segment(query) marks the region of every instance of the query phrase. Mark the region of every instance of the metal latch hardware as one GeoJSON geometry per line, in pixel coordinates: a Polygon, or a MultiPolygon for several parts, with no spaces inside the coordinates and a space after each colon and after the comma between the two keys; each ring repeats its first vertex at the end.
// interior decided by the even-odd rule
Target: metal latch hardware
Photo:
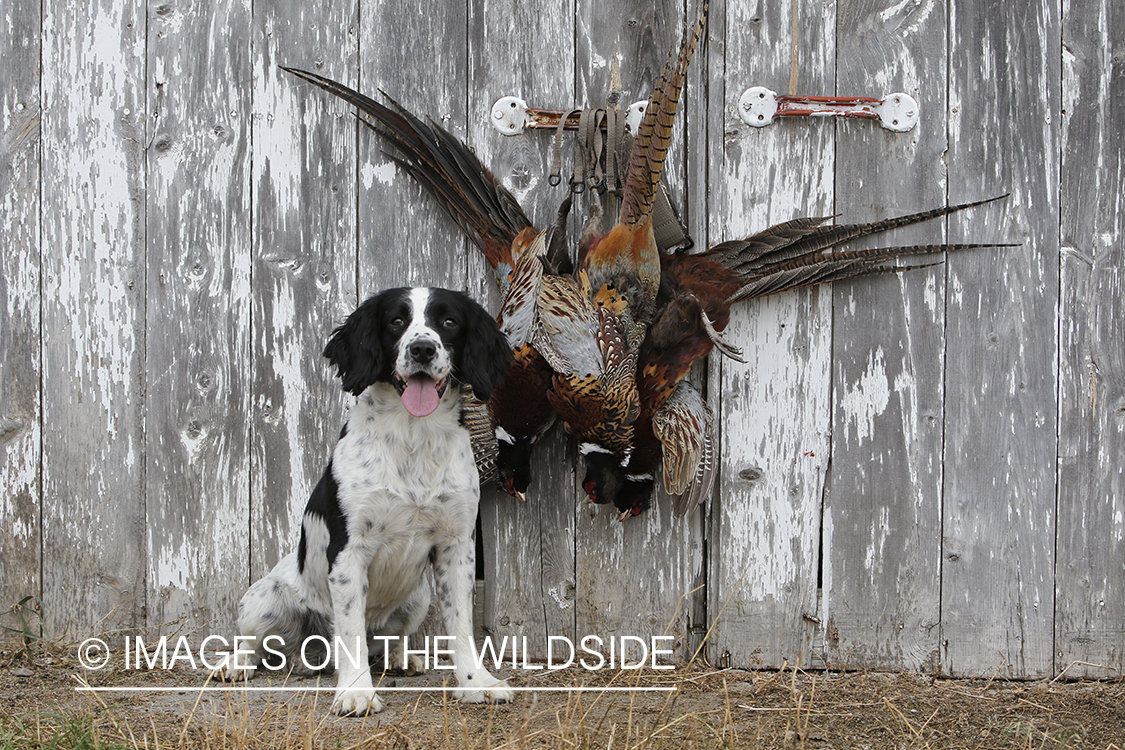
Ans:
{"type": "MultiPolygon", "coordinates": [[[[529,108],[524,100],[514,96],[506,96],[497,100],[492,107],[490,122],[501,134],[510,136],[520,134],[526,129],[556,129],[564,111],[529,108]]],[[[647,101],[638,101],[629,106],[626,112],[626,124],[631,132],[636,133],[648,103],[647,101]]],[[[579,112],[571,112],[564,125],[564,130],[578,130],[579,112]]]]}
{"type": "Polygon", "coordinates": [[[883,99],[864,97],[843,97],[780,95],[765,87],[758,86],[747,89],[740,98],[738,106],[738,115],[746,124],[756,127],[763,127],[772,123],[776,117],[808,116],[819,117],[848,117],[878,120],[883,128],[897,132],[907,132],[914,128],[919,119],[919,106],[914,98],[902,92],[889,94],[883,99]]]}

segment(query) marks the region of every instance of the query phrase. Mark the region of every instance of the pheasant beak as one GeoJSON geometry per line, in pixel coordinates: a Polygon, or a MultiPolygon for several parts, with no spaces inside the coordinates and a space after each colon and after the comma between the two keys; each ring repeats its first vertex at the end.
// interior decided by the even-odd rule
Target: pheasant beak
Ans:
{"type": "Polygon", "coordinates": [[[514,476],[508,476],[503,478],[502,484],[505,491],[510,495],[517,498],[523,503],[527,502],[525,493],[522,492],[516,489],[514,485],[515,480],[514,476]]]}

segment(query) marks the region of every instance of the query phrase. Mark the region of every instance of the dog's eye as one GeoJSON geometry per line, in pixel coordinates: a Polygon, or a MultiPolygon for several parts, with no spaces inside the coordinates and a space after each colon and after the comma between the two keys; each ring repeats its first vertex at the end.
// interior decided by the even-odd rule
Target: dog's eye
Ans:
{"type": "Polygon", "coordinates": [[[390,326],[393,328],[398,328],[402,326],[404,322],[401,317],[394,317],[390,322],[390,326]]]}
{"type": "Polygon", "coordinates": [[[447,329],[455,329],[458,325],[457,321],[451,318],[446,318],[443,322],[443,326],[447,329]]]}

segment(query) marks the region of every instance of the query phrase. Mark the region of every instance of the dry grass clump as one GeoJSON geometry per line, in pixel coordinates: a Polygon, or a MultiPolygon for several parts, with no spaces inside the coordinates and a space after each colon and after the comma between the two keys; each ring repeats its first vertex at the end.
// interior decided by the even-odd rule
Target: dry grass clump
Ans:
{"type": "MultiPolygon", "coordinates": [[[[84,673],[67,650],[45,646],[33,652],[0,646],[0,748],[139,750],[143,748],[265,750],[392,748],[396,750],[518,750],[542,748],[647,750],[897,748],[948,750],[995,748],[1125,750],[1125,685],[1122,681],[1073,683],[938,680],[907,674],[813,673],[800,670],[748,671],[690,666],[667,672],[516,672],[505,677],[522,688],[589,688],[588,692],[520,692],[509,706],[462,706],[443,692],[385,692],[383,713],[362,719],[334,717],[327,712],[331,692],[203,693],[204,680],[190,672],[141,672],[109,669],[84,673]],[[183,687],[173,692],[97,693],[77,692],[79,674],[96,686],[183,687]],[[609,691],[627,686],[637,688],[673,687],[671,692],[609,691]]],[[[438,675],[392,679],[389,683],[404,687],[441,687],[438,675]]],[[[290,679],[289,686],[316,687],[314,678],[290,679]]]]}

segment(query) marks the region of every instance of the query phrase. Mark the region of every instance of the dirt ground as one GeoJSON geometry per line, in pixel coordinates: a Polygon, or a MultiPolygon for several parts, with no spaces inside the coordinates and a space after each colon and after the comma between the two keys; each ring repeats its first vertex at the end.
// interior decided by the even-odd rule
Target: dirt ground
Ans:
{"type": "MultiPolygon", "coordinates": [[[[127,672],[113,667],[90,673],[80,668],[74,651],[56,647],[35,653],[0,645],[0,748],[292,748],[676,748],[1086,748],[1125,750],[1125,682],[1022,682],[938,680],[908,674],[816,673],[798,671],[752,672],[692,666],[661,673],[565,671],[503,674],[515,687],[598,687],[584,692],[519,692],[511,705],[463,706],[440,692],[384,692],[384,712],[368,718],[339,718],[327,713],[331,692],[199,692],[205,680],[199,672],[127,672]],[[93,693],[76,691],[84,678],[93,687],[183,687],[171,692],[93,693]],[[607,691],[607,687],[671,687],[671,692],[607,691]]],[[[432,675],[386,678],[393,687],[441,686],[441,677],[432,675]]],[[[316,679],[291,679],[290,687],[313,687],[316,679]]],[[[271,683],[258,679],[251,686],[264,687],[271,683]]]]}

